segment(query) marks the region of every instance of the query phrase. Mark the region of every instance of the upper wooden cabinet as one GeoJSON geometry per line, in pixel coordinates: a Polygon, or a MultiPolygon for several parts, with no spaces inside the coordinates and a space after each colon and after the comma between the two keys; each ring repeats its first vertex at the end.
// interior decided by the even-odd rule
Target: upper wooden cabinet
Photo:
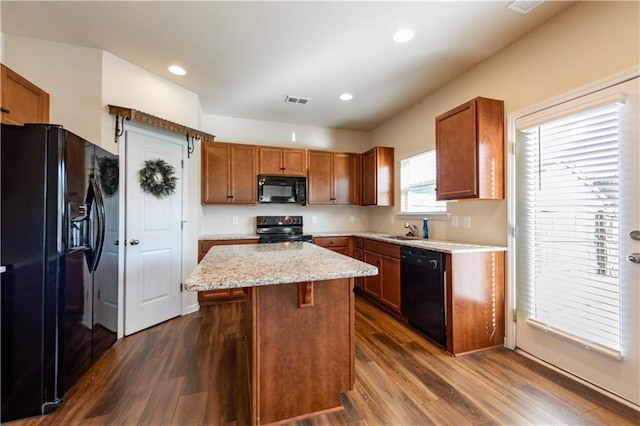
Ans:
{"type": "Polygon", "coordinates": [[[4,65],[0,65],[1,71],[0,86],[1,84],[1,122],[7,124],[21,125],[27,123],[49,123],[49,94],[45,92],[4,65]]]}
{"type": "Polygon", "coordinates": [[[241,204],[257,204],[257,147],[252,145],[235,144],[218,142],[202,142],[201,199],[201,204],[226,204],[230,203],[241,204]]]}
{"type": "Polygon", "coordinates": [[[352,153],[342,153],[323,151],[308,151],[309,162],[308,181],[308,192],[307,196],[309,205],[358,205],[360,193],[359,189],[360,155],[352,153]]]}
{"type": "Polygon", "coordinates": [[[264,175],[307,176],[307,157],[306,150],[263,146],[259,146],[258,150],[259,154],[259,174],[264,175]]]}
{"type": "Polygon", "coordinates": [[[394,202],[394,148],[388,147],[376,147],[362,154],[362,206],[393,206],[394,202]]]}
{"type": "Polygon", "coordinates": [[[478,97],[436,118],[436,159],[437,163],[436,192],[436,200],[449,200],[474,198],[485,199],[502,199],[504,195],[504,108],[503,101],[478,97]]]}

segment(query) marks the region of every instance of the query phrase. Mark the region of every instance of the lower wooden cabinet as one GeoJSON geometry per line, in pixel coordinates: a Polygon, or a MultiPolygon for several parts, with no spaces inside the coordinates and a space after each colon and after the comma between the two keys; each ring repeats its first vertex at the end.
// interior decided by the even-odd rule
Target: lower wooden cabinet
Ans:
{"type": "Polygon", "coordinates": [[[446,284],[447,340],[447,351],[454,355],[462,354],[504,345],[505,321],[504,299],[505,252],[501,251],[447,254],[446,262],[447,266],[446,284]]]}
{"type": "Polygon", "coordinates": [[[314,244],[318,245],[341,254],[352,257],[352,250],[351,237],[346,236],[344,237],[314,237],[313,240],[314,244]]]}
{"type": "Polygon", "coordinates": [[[395,312],[400,313],[400,247],[399,245],[364,239],[363,246],[363,256],[365,262],[377,267],[379,271],[378,275],[365,277],[363,288],[364,293],[395,312]]]}
{"type": "MultiPolygon", "coordinates": [[[[242,288],[238,288],[236,289],[230,289],[199,291],[198,294],[198,301],[201,306],[240,301],[245,301],[245,295],[242,288]]],[[[200,262],[207,253],[211,247],[218,245],[251,244],[255,244],[259,241],[256,239],[243,239],[239,240],[202,240],[198,242],[198,262],[200,262]]]]}

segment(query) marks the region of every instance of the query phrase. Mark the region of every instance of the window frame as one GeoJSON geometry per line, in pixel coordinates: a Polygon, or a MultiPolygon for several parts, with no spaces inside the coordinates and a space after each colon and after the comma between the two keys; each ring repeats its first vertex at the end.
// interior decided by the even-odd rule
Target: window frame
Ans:
{"type": "MultiPolygon", "coordinates": [[[[447,201],[434,201],[434,203],[438,203],[442,205],[442,210],[407,211],[403,210],[407,204],[405,199],[408,189],[413,186],[405,187],[405,184],[403,180],[404,170],[403,166],[405,162],[418,159],[423,156],[433,154],[433,158],[426,160],[433,163],[433,166],[436,167],[436,154],[435,147],[406,157],[399,161],[400,179],[400,211],[397,215],[398,218],[407,219],[419,219],[426,218],[434,220],[449,220],[450,215],[447,211],[447,201]]],[[[433,179],[427,179],[426,184],[436,186],[436,170],[434,169],[433,172],[433,179]]],[[[416,185],[412,187],[417,187],[422,185],[416,185]]]]}

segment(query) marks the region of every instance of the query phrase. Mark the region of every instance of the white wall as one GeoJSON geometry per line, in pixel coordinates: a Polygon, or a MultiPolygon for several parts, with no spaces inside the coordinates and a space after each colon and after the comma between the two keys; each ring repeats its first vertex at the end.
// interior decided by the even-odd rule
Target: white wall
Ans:
{"type": "MultiPolygon", "coordinates": [[[[481,96],[505,100],[506,115],[530,105],[535,104],[640,64],[640,2],[580,2],[448,84],[371,132],[371,144],[389,144],[396,148],[396,160],[433,148],[435,143],[435,117],[477,96],[481,96]]],[[[431,238],[501,245],[507,244],[507,201],[472,201],[448,202],[448,212],[458,216],[471,216],[471,229],[453,228],[446,222],[431,221],[431,238]]],[[[390,224],[393,215],[399,211],[399,207],[373,210],[370,219],[371,229],[388,233],[399,226],[390,224]]],[[[396,191],[396,206],[399,206],[399,192],[396,191]]]]}
{"type": "MultiPolygon", "coordinates": [[[[202,115],[200,127],[203,131],[216,135],[216,141],[297,148],[303,148],[361,153],[369,149],[369,134],[365,132],[333,129],[319,127],[260,121],[238,118],[207,115],[202,115]],[[296,142],[292,142],[292,133],[296,134],[296,142]]],[[[337,206],[316,207],[306,206],[261,205],[251,206],[209,205],[201,207],[200,228],[200,235],[221,234],[240,234],[255,233],[255,217],[259,215],[302,215],[304,223],[304,231],[309,233],[325,231],[356,231],[367,230],[369,226],[369,209],[361,207],[337,206]],[[234,217],[238,219],[238,224],[233,223],[234,217]],[[314,215],[318,223],[312,223],[314,215]]]]}

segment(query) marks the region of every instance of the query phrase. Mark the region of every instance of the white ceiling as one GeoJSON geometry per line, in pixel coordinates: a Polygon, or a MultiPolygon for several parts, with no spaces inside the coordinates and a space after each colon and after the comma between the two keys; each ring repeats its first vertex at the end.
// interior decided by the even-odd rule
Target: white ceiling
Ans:
{"type": "Polygon", "coordinates": [[[178,84],[199,95],[203,113],[208,114],[366,131],[374,128],[575,3],[548,0],[525,15],[508,10],[506,1],[341,2],[195,1],[116,2],[108,1],[38,2],[4,0],[0,3],[3,33],[42,39],[102,49],[178,84]],[[407,44],[395,44],[390,37],[402,26],[415,29],[415,38],[407,44]],[[172,76],[166,67],[174,63],[182,65],[189,73],[182,77],[172,76]],[[284,103],[287,95],[311,98],[307,105],[284,103]],[[338,95],[349,91],[355,98],[349,102],[339,101],[338,95]]]}

